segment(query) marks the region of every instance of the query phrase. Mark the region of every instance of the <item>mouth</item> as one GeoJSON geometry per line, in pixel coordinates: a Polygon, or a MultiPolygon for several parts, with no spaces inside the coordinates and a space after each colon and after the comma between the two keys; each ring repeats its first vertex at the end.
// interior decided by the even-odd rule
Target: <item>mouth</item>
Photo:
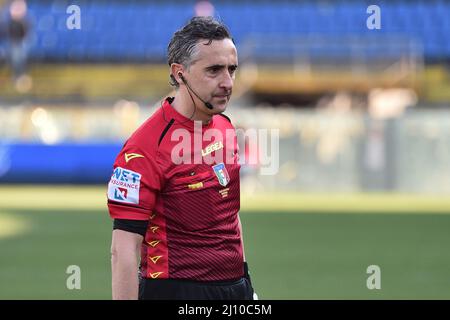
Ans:
{"type": "Polygon", "coordinates": [[[227,94],[223,95],[214,95],[215,98],[222,99],[226,99],[228,100],[230,96],[230,94],[227,94]]]}

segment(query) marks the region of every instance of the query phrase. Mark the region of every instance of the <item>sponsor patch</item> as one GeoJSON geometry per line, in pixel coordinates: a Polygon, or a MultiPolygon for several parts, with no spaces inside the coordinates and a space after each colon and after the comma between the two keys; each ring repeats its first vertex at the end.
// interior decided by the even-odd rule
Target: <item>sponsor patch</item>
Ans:
{"type": "Polygon", "coordinates": [[[137,204],[139,203],[139,194],[140,186],[141,174],[130,170],[116,167],[108,185],[108,199],[119,202],[137,204]]]}

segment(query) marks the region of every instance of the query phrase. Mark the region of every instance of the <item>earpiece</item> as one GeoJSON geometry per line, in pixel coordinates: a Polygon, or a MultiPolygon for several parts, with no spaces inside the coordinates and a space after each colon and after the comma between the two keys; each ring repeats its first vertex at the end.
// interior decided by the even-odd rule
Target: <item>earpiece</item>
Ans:
{"type": "MultiPolygon", "coordinates": [[[[189,91],[193,93],[199,100],[203,102],[206,107],[211,110],[215,107],[211,104],[211,103],[204,100],[193,90],[192,89],[189,84],[188,84],[186,80],[181,72],[178,72],[178,75],[182,81],[187,87],[189,91]]],[[[192,99],[192,96],[191,97],[192,99]]]]}
{"type": "Polygon", "coordinates": [[[183,82],[184,83],[186,83],[186,81],[182,73],[180,72],[178,72],[178,75],[183,82]]]}

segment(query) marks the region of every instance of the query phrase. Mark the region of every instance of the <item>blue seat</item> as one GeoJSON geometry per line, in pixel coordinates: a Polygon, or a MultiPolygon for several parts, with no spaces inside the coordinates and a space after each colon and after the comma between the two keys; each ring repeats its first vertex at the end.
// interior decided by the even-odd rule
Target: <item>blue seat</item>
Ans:
{"type": "MultiPolygon", "coordinates": [[[[228,25],[238,45],[246,39],[258,35],[308,36],[317,34],[329,37],[351,35],[368,36],[375,34],[382,36],[401,35],[406,38],[417,39],[424,42],[426,57],[450,57],[447,43],[450,43],[450,2],[441,0],[431,2],[421,1],[387,1],[383,0],[376,2],[381,8],[381,30],[368,30],[366,24],[368,3],[349,0],[342,0],[330,2],[317,2],[311,1],[297,2],[282,0],[276,2],[262,1],[256,3],[249,0],[238,2],[215,2],[216,15],[228,25]]],[[[195,1],[181,2],[174,1],[156,2],[133,1],[123,2],[91,1],[82,5],[82,30],[71,31],[66,29],[67,9],[68,1],[55,1],[49,6],[47,2],[33,1],[29,3],[30,15],[34,25],[38,26],[44,17],[50,14],[54,19],[53,30],[35,28],[37,42],[32,47],[31,54],[36,57],[55,56],[63,59],[69,55],[73,57],[79,54],[80,60],[84,57],[93,58],[108,56],[115,59],[126,58],[146,59],[151,58],[163,60],[167,44],[173,33],[183,25],[194,13],[195,1]],[[54,46],[43,44],[48,32],[57,32],[57,40],[54,46]]],[[[259,55],[274,59],[291,55],[288,48],[279,48],[258,52],[259,55]]],[[[344,56],[348,53],[346,49],[330,43],[328,51],[337,56],[344,56]]],[[[377,54],[375,48],[368,48],[369,54],[377,54]]],[[[325,50],[316,53],[322,55],[325,50]]]]}

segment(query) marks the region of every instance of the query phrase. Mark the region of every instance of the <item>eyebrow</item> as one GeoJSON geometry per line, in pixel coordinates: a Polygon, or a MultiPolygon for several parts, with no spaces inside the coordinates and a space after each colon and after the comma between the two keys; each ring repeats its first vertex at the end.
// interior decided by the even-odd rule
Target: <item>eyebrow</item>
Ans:
{"type": "MultiPolygon", "coordinates": [[[[212,65],[205,68],[205,69],[209,71],[210,70],[217,69],[221,69],[226,67],[225,65],[215,64],[216,65],[212,65]]],[[[231,67],[235,69],[239,66],[237,64],[233,64],[233,65],[228,66],[231,67]]]]}

